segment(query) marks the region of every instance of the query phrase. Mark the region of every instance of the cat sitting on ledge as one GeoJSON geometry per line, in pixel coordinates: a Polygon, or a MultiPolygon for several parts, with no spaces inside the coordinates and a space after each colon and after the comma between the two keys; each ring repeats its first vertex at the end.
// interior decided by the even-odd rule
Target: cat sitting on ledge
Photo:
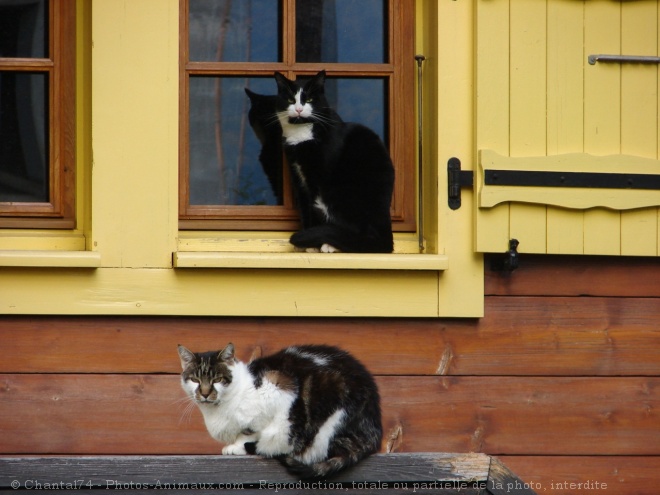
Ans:
{"type": "Polygon", "coordinates": [[[272,355],[256,359],[247,364],[235,359],[234,346],[230,343],[221,351],[194,353],[182,346],[177,347],[182,366],[181,383],[190,400],[199,407],[210,435],[225,445],[221,453],[228,455],[258,454],[278,459],[293,473],[305,479],[326,477],[355,464],[380,449],[382,429],[379,393],[373,377],[360,362],[346,352],[331,346],[294,346],[286,348],[272,355]]]}
{"type": "Polygon", "coordinates": [[[394,181],[394,168],[387,148],[375,132],[361,124],[345,122],[329,105],[325,95],[326,71],[321,71],[302,86],[279,73],[275,73],[278,90],[277,95],[259,95],[246,88],[251,104],[249,121],[262,146],[260,161],[272,183],[278,163],[278,153],[282,144],[291,172],[292,184],[302,223],[302,229],[291,236],[290,241],[297,248],[313,252],[335,252],[388,253],[393,251],[393,240],[390,212],[394,181]]]}

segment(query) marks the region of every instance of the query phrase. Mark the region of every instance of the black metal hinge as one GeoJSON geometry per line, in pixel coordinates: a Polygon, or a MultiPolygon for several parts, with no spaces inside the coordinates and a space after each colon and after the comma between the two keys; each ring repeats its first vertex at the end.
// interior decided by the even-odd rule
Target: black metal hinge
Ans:
{"type": "Polygon", "coordinates": [[[447,168],[448,176],[448,205],[453,211],[461,207],[461,187],[472,187],[473,185],[474,176],[473,171],[461,171],[461,163],[459,159],[455,157],[453,157],[448,160],[447,168]]]}
{"type": "Polygon", "coordinates": [[[485,169],[484,174],[484,185],[515,186],[548,187],[604,188],[617,189],[638,189],[655,190],[660,189],[660,175],[652,174],[612,173],[580,172],[527,171],[505,170],[499,170],[485,169]]]}

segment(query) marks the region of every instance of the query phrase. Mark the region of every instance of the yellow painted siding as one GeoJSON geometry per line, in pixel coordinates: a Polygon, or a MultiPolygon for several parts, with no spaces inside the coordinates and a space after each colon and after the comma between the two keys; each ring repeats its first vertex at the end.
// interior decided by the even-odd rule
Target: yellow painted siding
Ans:
{"type": "Polygon", "coordinates": [[[171,254],[174,250],[177,229],[178,83],[178,2],[173,0],[100,0],[93,2],[92,21],[93,48],[92,53],[93,164],[92,191],[93,249],[102,252],[102,264],[106,267],[171,267],[171,254]]]}
{"type": "MultiPolygon", "coordinates": [[[[589,54],[658,55],[659,8],[657,0],[608,2],[540,0],[478,0],[477,8],[477,150],[494,150],[501,155],[515,157],[538,157],[580,153],[592,155],[622,155],[659,159],[658,118],[658,67],[654,65],[586,63],[589,54]]],[[[657,206],[619,212],[614,205],[577,210],[548,205],[539,200],[522,203],[513,200],[493,207],[481,206],[476,213],[477,251],[500,252],[506,250],[509,237],[520,239],[520,252],[570,254],[659,255],[659,215],[657,206]]],[[[656,173],[660,173],[660,161],[656,161],[656,173]]],[[[565,194],[557,188],[557,195],[565,194]]]]}
{"type": "Polygon", "coordinates": [[[424,73],[426,111],[424,133],[427,150],[424,160],[426,254],[418,254],[416,239],[410,234],[396,234],[396,254],[369,257],[294,255],[284,233],[178,232],[179,0],[78,0],[77,125],[78,229],[71,231],[0,231],[0,314],[60,314],[334,316],[430,317],[483,315],[483,257],[473,254],[472,193],[465,192],[465,209],[451,213],[446,204],[446,179],[441,172],[450,156],[473,156],[474,149],[472,41],[474,37],[472,2],[417,1],[416,50],[427,57],[424,73]]]}
{"type": "Polygon", "coordinates": [[[467,313],[480,314],[483,310],[483,257],[474,253],[473,205],[475,196],[464,190],[462,194],[462,208],[453,211],[447,207],[447,162],[450,157],[460,157],[466,169],[476,162],[474,151],[474,66],[473,62],[474,46],[474,6],[472,2],[437,2],[433,0],[423,3],[434,5],[432,11],[427,13],[429,21],[437,26],[437,54],[432,52],[427,64],[429,72],[438,77],[426,81],[426,86],[433,86],[438,94],[432,101],[437,105],[426,107],[434,110],[430,115],[438,115],[437,133],[425,142],[432,143],[433,150],[437,151],[438,183],[439,193],[436,198],[438,215],[439,241],[443,253],[448,256],[449,269],[441,273],[439,284],[439,295],[440,313],[448,316],[460,316],[467,313]],[[452,293],[460,287],[470,296],[462,298],[452,293]]]}

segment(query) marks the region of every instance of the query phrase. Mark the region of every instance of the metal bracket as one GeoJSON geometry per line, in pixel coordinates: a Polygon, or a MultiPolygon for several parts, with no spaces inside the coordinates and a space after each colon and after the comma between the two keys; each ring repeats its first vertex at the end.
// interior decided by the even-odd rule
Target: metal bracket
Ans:
{"type": "Polygon", "coordinates": [[[447,168],[448,178],[448,205],[453,211],[461,207],[461,187],[473,187],[474,175],[472,171],[462,171],[460,159],[453,157],[448,160],[447,168]]]}

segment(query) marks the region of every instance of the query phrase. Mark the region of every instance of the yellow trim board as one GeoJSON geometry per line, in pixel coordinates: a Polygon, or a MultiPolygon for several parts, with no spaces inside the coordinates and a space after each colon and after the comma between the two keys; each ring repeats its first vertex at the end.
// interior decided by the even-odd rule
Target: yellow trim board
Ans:
{"type": "Polygon", "coordinates": [[[20,268],[3,268],[0,286],[0,314],[84,314],[103,315],[242,316],[395,317],[438,317],[438,272],[421,271],[299,270],[190,269],[118,268],[101,268],[94,270],[70,270],[64,277],[61,268],[24,269],[20,268]]]}
{"type": "Polygon", "coordinates": [[[23,251],[15,250],[5,250],[0,252],[0,266],[7,267],[51,267],[74,268],[97,268],[101,266],[101,256],[99,252],[81,251],[47,251],[27,250],[23,251]]]}
{"type": "Polygon", "coordinates": [[[441,271],[448,269],[448,257],[444,255],[430,254],[370,254],[338,253],[288,253],[216,252],[175,252],[173,256],[173,265],[177,268],[242,268],[305,269],[343,269],[376,270],[416,270],[441,271]]]}

